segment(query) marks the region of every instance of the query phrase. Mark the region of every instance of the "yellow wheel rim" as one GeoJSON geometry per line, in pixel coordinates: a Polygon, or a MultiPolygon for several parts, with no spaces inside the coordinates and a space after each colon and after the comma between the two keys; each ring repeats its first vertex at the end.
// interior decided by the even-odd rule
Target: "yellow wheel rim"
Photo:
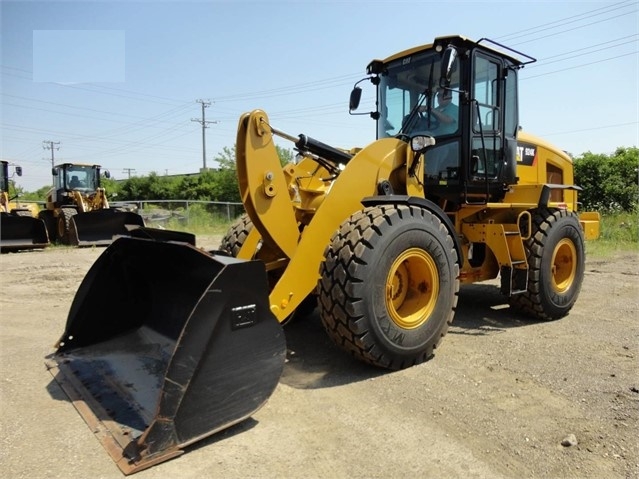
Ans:
{"type": "Polygon", "coordinates": [[[553,252],[551,263],[552,288],[558,293],[562,293],[569,289],[575,279],[577,267],[577,253],[574,243],[568,239],[564,238],[558,243],[553,252]]]}
{"type": "Polygon", "coordinates": [[[387,276],[385,300],[386,308],[392,321],[398,326],[405,329],[415,329],[427,322],[436,305],[439,289],[439,276],[437,267],[431,256],[421,249],[412,248],[403,252],[393,263],[387,276]]]}

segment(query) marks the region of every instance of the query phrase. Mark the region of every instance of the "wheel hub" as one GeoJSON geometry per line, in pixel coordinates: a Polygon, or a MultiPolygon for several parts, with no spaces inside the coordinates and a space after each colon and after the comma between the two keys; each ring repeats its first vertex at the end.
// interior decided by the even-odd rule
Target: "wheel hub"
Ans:
{"type": "Polygon", "coordinates": [[[559,293],[565,292],[573,283],[576,277],[577,261],[577,254],[575,246],[568,238],[563,238],[557,245],[554,250],[551,262],[552,276],[552,286],[555,291],[559,293]]]}
{"type": "Polygon", "coordinates": [[[389,316],[396,325],[405,329],[415,329],[427,322],[435,307],[439,291],[439,274],[434,260],[423,249],[412,248],[403,252],[393,263],[388,274],[385,299],[387,309],[389,316]]]}

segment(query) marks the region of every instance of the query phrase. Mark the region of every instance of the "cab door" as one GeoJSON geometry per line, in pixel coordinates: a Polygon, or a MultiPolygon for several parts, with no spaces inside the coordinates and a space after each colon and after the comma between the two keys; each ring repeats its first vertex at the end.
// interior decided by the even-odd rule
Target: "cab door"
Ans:
{"type": "Polygon", "coordinates": [[[471,159],[468,163],[467,202],[472,203],[478,202],[497,201],[503,198],[505,191],[504,185],[514,182],[514,169],[508,159],[516,154],[517,111],[516,70],[507,68],[502,59],[490,55],[477,49],[472,56],[471,99],[472,97],[470,148],[471,159]],[[512,149],[512,155],[508,152],[512,149]]]}

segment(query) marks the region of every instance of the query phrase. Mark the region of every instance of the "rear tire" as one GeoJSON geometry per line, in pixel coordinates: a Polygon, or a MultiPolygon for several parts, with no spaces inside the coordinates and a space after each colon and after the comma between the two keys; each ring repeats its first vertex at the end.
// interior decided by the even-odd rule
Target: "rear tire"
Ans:
{"type": "MultiPolygon", "coordinates": [[[[226,234],[222,239],[220,244],[219,249],[226,252],[232,256],[236,257],[254,226],[249,216],[245,213],[238,218],[230,227],[226,234]]],[[[282,324],[289,324],[295,320],[311,315],[316,307],[317,299],[315,294],[309,294],[289,316],[282,321],[282,324]]],[[[271,272],[269,278],[271,284],[275,284],[279,278],[279,275],[274,275],[271,272]]]]}
{"type": "Polygon", "coordinates": [[[525,244],[529,269],[527,292],[510,297],[510,305],[539,320],[555,320],[567,315],[577,300],[583,280],[585,268],[585,250],[583,233],[577,215],[567,210],[559,210],[539,209],[533,217],[533,229],[531,238],[525,244]]]}
{"type": "Polygon", "coordinates": [[[251,220],[247,214],[242,214],[230,227],[226,234],[222,239],[219,248],[234,257],[236,257],[241,248],[253,227],[251,220]]]}
{"type": "Polygon", "coordinates": [[[385,205],[367,208],[351,216],[333,236],[324,254],[326,259],[320,268],[319,305],[321,320],[328,334],[335,343],[359,359],[374,365],[390,369],[400,369],[421,363],[430,358],[451,324],[457,303],[459,287],[459,267],[453,240],[445,226],[437,217],[425,209],[402,205],[385,205]]]}

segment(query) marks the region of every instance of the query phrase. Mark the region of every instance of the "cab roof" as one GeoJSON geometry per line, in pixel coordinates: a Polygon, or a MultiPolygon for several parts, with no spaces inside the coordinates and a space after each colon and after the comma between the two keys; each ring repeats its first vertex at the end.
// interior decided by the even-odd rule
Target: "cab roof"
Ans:
{"type": "Polygon", "coordinates": [[[521,67],[527,64],[535,62],[536,59],[525,54],[512,49],[487,38],[482,38],[476,41],[464,36],[458,35],[437,36],[432,43],[413,47],[393,54],[382,60],[373,60],[373,62],[380,62],[384,64],[403,57],[409,56],[418,52],[434,48],[439,48],[444,49],[450,44],[464,48],[478,48],[491,52],[496,55],[506,58],[517,67],[521,67]]]}

